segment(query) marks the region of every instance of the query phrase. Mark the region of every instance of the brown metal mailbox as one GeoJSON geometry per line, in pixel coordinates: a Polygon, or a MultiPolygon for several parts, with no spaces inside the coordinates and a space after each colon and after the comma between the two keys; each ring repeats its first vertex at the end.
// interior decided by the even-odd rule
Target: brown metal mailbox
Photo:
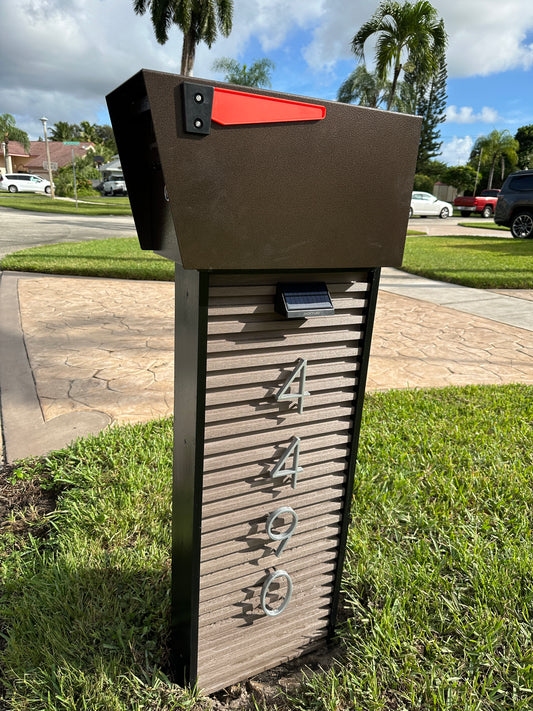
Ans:
{"type": "Polygon", "coordinates": [[[420,128],[420,118],[143,70],[109,95],[107,99],[141,246],[176,261],[175,417],[173,494],[172,597],[173,662],[178,681],[197,684],[209,693],[314,649],[333,633],[346,544],[368,356],[381,265],[401,265],[420,128]]]}

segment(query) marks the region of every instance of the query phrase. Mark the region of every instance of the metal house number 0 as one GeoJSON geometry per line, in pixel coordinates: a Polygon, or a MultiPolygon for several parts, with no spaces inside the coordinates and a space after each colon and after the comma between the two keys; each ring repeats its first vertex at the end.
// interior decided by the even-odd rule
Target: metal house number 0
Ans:
{"type": "MultiPolygon", "coordinates": [[[[267,578],[262,587],[260,599],[263,612],[268,616],[272,617],[280,615],[286,608],[291,600],[293,589],[293,584],[289,573],[283,570],[274,570],[267,578]],[[287,590],[282,603],[279,607],[275,608],[268,607],[266,599],[272,583],[279,578],[285,578],[287,585],[287,590]]],[[[289,506],[284,506],[277,509],[268,516],[266,524],[266,531],[272,541],[282,541],[274,554],[279,557],[293,534],[298,522],[297,513],[289,506]],[[292,521],[288,529],[280,533],[274,533],[272,529],[277,518],[284,514],[290,514],[292,521]]],[[[307,360],[303,359],[298,359],[296,366],[286,382],[275,395],[277,401],[292,399],[298,399],[298,413],[302,414],[305,397],[310,395],[305,389],[307,360]],[[291,385],[299,377],[298,393],[291,393],[291,385]]],[[[295,435],[270,473],[270,478],[291,477],[292,489],[296,488],[297,482],[297,474],[304,470],[299,465],[300,438],[295,435]],[[293,455],[292,468],[283,468],[290,456],[293,455]]]]}

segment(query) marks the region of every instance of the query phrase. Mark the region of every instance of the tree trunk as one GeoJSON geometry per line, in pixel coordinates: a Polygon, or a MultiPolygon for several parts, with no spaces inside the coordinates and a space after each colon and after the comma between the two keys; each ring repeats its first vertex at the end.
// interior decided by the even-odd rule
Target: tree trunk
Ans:
{"type": "Polygon", "coordinates": [[[183,41],[181,65],[181,74],[185,76],[192,76],[195,56],[196,43],[193,35],[190,31],[184,34],[183,41]]]}
{"type": "Polygon", "coordinates": [[[391,110],[392,103],[395,95],[398,79],[401,69],[401,64],[397,63],[394,69],[393,79],[387,105],[387,110],[391,110]]]}
{"type": "Polygon", "coordinates": [[[497,159],[498,155],[495,155],[491,164],[488,181],[487,189],[491,189],[494,175],[495,166],[497,159]]]}

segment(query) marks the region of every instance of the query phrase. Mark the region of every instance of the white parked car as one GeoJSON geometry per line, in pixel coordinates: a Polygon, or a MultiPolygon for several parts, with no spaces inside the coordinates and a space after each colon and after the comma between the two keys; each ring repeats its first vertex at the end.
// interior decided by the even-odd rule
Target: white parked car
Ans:
{"type": "Polygon", "coordinates": [[[444,219],[453,215],[453,205],[447,202],[438,199],[433,195],[429,193],[420,191],[413,191],[409,214],[410,218],[414,215],[429,216],[438,216],[444,219]]]}
{"type": "Polygon", "coordinates": [[[0,174],[0,190],[5,190],[11,193],[15,193],[19,191],[28,192],[43,192],[47,194],[51,193],[50,181],[33,174],[15,173],[17,174],[0,174]]]}
{"type": "Polygon", "coordinates": [[[119,194],[123,195],[127,195],[127,191],[126,184],[123,178],[117,177],[110,177],[105,180],[102,184],[101,188],[103,196],[115,195],[119,194]]]}

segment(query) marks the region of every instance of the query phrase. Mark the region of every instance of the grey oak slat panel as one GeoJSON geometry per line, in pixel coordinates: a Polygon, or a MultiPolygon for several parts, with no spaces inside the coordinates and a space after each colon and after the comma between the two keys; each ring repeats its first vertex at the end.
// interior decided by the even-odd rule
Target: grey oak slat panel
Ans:
{"type": "MultiPolygon", "coordinates": [[[[230,596],[224,601],[220,599],[216,599],[202,603],[199,624],[200,629],[209,627],[213,624],[226,619],[235,618],[242,619],[248,611],[260,611],[260,604],[256,595],[250,597],[244,603],[240,600],[230,596]]],[[[311,571],[299,571],[292,576],[293,583],[297,588],[299,595],[305,596],[305,594],[322,586],[326,592],[330,592],[334,577],[334,561],[324,564],[311,571]]]]}
{"type": "MultiPolygon", "coordinates": [[[[304,477],[299,478],[296,489],[292,489],[289,483],[283,479],[275,480],[266,480],[264,485],[256,491],[247,491],[237,496],[229,497],[223,496],[204,504],[204,519],[218,514],[223,511],[228,515],[235,511],[246,509],[248,515],[254,515],[252,509],[256,506],[261,508],[265,506],[269,507],[278,502],[287,499],[292,499],[298,492],[299,496],[319,490],[323,492],[325,498],[337,486],[343,486],[346,476],[345,467],[341,467],[336,473],[324,476],[304,477]]],[[[223,489],[218,493],[225,494],[223,489]]]]}
{"type": "MultiPolygon", "coordinates": [[[[330,514],[338,515],[341,507],[340,498],[324,501],[319,499],[310,503],[299,507],[298,511],[299,521],[310,520],[323,514],[330,514]]],[[[244,540],[249,536],[258,531],[261,521],[254,522],[249,520],[245,521],[240,520],[235,522],[224,529],[227,535],[227,540],[232,542],[232,546],[236,542],[244,540]]],[[[220,537],[219,528],[214,527],[211,531],[205,530],[202,531],[203,550],[207,553],[205,560],[209,558],[209,551],[211,547],[217,547],[220,543],[220,537]]]]}
{"type": "MultiPolygon", "coordinates": [[[[255,383],[265,383],[283,381],[289,376],[292,370],[291,364],[283,364],[279,366],[274,366],[270,363],[250,369],[249,364],[245,363],[242,368],[217,372],[211,371],[209,375],[209,389],[229,388],[239,386],[249,386],[255,383]]],[[[335,359],[308,361],[307,372],[310,379],[315,376],[348,373],[355,373],[359,368],[359,361],[355,358],[335,360],[335,359]]]]}
{"type": "MultiPolygon", "coordinates": [[[[207,363],[207,370],[208,374],[214,371],[218,372],[226,370],[233,370],[239,368],[252,368],[263,366],[267,363],[281,365],[294,364],[302,354],[302,348],[299,344],[281,349],[271,346],[258,352],[249,351],[244,354],[236,355],[227,352],[211,353],[207,363]]],[[[305,352],[308,363],[312,363],[314,360],[337,359],[349,359],[360,355],[361,349],[359,341],[353,342],[344,341],[340,343],[326,344],[313,342],[307,345],[305,352]]]]}
{"type": "MultiPolygon", "coordinates": [[[[203,501],[204,505],[214,501],[231,498],[260,490],[266,490],[266,488],[277,488],[286,480],[281,477],[275,480],[270,477],[270,471],[260,478],[255,475],[246,478],[240,477],[233,480],[226,478],[226,472],[221,472],[218,476],[215,474],[211,475],[208,487],[204,486],[203,495],[203,501]]],[[[306,466],[299,462],[303,470],[297,474],[297,481],[301,483],[307,480],[319,478],[323,480],[325,476],[341,472],[345,473],[346,463],[345,459],[335,459],[327,458],[326,461],[314,462],[306,466]]]]}
{"type": "MultiPolygon", "coordinates": [[[[198,664],[200,686],[213,691],[231,679],[235,681],[297,655],[319,643],[326,634],[334,580],[358,380],[368,292],[367,272],[352,273],[301,275],[255,274],[241,276],[238,284],[232,283],[234,275],[217,274],[210,276],[203,454],[203,491],[200,566],[198,664]],[[287,321],[274,312],[273,303],[277,281],[327,281],[336,311],[334,315],[314,319],[287,321]],[[293,580],[293,597],[281,615],[268,617],[260,605],[261,590],[271,571],[283,569],[293,580]],[[284,505],[294,509],[299,522],[279,557],[282,541],[270,539],[266,526],[269,515],[284,505]],[[303,413],[298,412],[298,400],[276,401],[276,393],[284,386],[301,357],[307,364],[303,413]],[[302,469],[293,488],[291,475],[274,479],[269,475],[295,435],[300,437],[299,464],[302,469]]],[[[274,531],[281,534],[295,521],[290,513],[277,516],[274,531]]],[[[270,587],[268,604],[285,595],[286,581],[270,587]]],[[[297,377],[288,391],[295,395],[300,383],[297,377]]],[[[288,471],[294,464],[290,454],[282,468],[288,471]]]]}
{"type": "MultiPolygon", "coordinates": [[[[259,447],[253,451],[245,449],[238,451],[218,453],[205,458],[204,467],[204,473],[206,473],[224,468],[231,468],[240,465],[256,463],[258,467],[270,466],[276,463],[279,452],[275,444],[259,447]]],[[[314,449],[322,449],[345,445],[350,442],[350,432],[348,430],[341,432],[337,432],[314,437],[302,438],[307,451],[314,449]]]]}
{"type": "MultiPolygon", "coordinates": [[[[255,535],[251,534],[246,539],[246,535],[235,537],[228,537],[219,543],[216,539],[212,545],[206,546],[202,549],[201,559],[204,566],[203,570],[209,571],[210,561],[215,561],[214,566],[226,565],[226,559],[233,554],[238,553],[245,553],[253,548],[258,549],[264,546],[265,538],[258,530],[255,535]]],[[[298,527],[299,534],[303,536],[309,532],[313,532],[320,529],[338,525],[339,517],[338,507],[334,512],[330,512],[305,519],[299,518],[298,527]]]]}

